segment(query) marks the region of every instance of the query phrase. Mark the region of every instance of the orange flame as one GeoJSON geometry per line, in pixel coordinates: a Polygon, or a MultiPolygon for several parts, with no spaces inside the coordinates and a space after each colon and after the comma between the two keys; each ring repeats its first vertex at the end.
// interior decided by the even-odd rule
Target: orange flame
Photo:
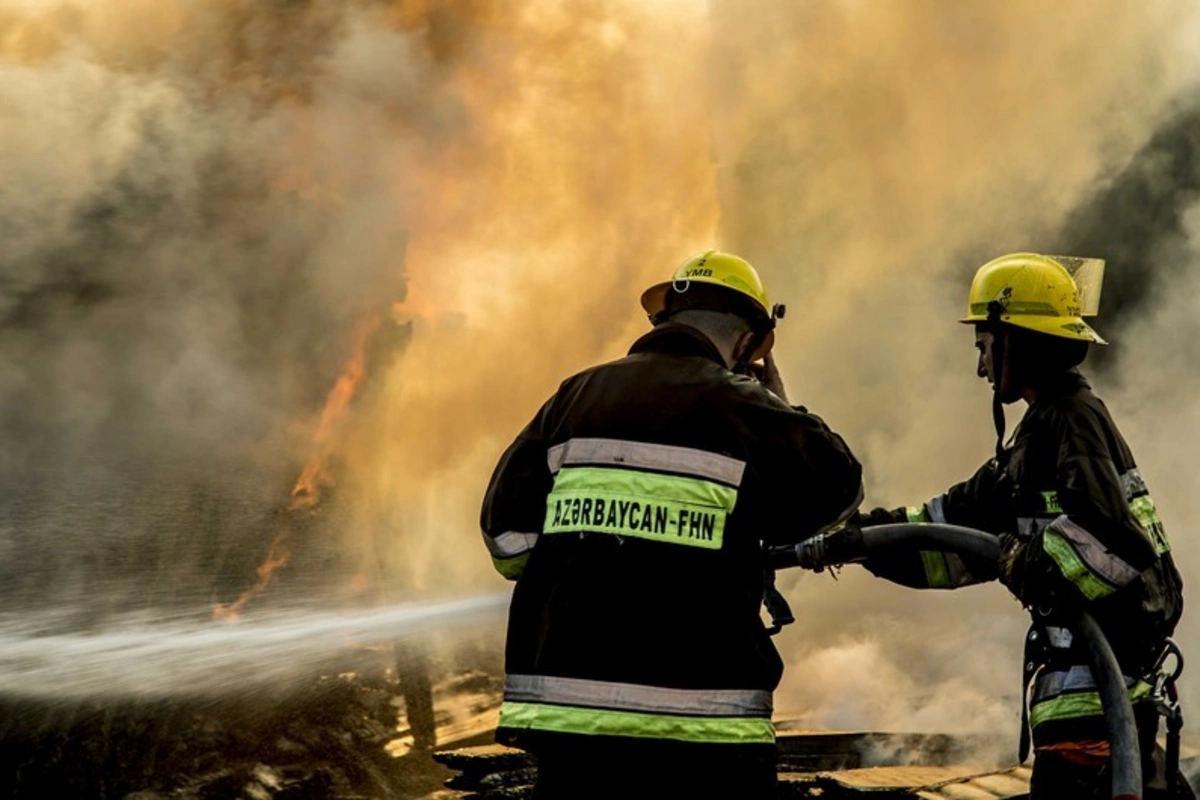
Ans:
{"type": "MultiPolygon", "coordinates": [[[[367,348],[370,338],[381,322],[380,314],[371,314],[360,323],[356,335],[352,355],[342,369],[329,394],[313,437],[310,457],[293,486],[287,511],[293,513],[302,511],[315,512],[321,502],[323,489],[334,484],[329,472],[329,464],[336,450],[337,435],[347,411],[365,376],[367,348]]],[[[256,570],[258,580],[232,603],[214,605],[213,618],[225,621],[236,621],[246,604],[269,586],[276,571],[288,563],[291,553],[287,546],[292,530],[292,524],[289,520],[279,530],[269,545],[266,557],[256,570]]]]}

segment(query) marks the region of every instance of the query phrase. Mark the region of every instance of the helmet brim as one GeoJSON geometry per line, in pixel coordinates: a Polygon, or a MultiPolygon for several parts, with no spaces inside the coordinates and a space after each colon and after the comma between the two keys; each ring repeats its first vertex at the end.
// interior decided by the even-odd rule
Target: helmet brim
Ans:
{"type": "MultiPolygon", "coordinates": [[[[1101,345],[1109,344],[1080,317],[1066,317],[1042,315],[1002,314],[999,318],[1000,322],[1047,335],[1101,345]]],[[[971,314],[958,320],[962,324],[978,325],[992,321],[985,315],[971,314]]]]}

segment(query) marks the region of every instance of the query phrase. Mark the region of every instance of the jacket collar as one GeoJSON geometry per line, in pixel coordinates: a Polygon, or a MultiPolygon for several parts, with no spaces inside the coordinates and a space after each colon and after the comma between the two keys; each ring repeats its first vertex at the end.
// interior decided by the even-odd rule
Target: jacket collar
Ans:
{"type": "Polygon", "coordinates": [[[696,328],[682,324],[667,322],[659,325],[639,338],[630,348],[629,354],[648,352],[685,356],[695,356],[707,358],[725,368],[726,363],[718,349],[706,335],[696,328]]]}
{"type": "Polygon", "coordinates": [[[1073,368],[1045,381],[1043,385],[1038,389],[1039,400],[1043,398],[1052,399],[1072,394],[1081,389],[1091,389],[1087,380],[1077,369],[1073,368]]]}

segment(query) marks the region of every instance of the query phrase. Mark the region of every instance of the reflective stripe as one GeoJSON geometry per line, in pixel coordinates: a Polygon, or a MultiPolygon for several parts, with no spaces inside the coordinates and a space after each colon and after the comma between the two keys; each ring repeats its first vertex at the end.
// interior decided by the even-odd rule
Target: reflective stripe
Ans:
{"type": "Polygon", "coordinates": [[[926,503],[926,507],[931,522],[941,524],[947,523],[944,507],[944,495],[939,495],[926,503]]]}
{"type": "Polygon", "coordinates": [[[1154,501],[1149,495],[1142,495],[1130,501],[1130,507],[1140,524],[1144,527],[1148,529],[1155,525],[1161,525],[1161,520],[1158,515],[1154,501]]]}
{"type": "Polygon", "coordinates": [[[523,554],[509,558],[501,558],[493,557],[492,560],[494,567],[502,576],[509,580],[516,580],[521,577],[529,559],[530,553],[523,554]]]}
{"type": "Polygon", "coordinates": [[[1170,551],[1170,545],[1165,533],[1165,530],[1159,517],[1153,500],[1147,493],[1130,500],[1130,508],[1138,522],[1146,532],[1154,546],[1158,556],[1170,551]]]}
{"type": "Polygon", "coordinates": [[[565,466],[582,465],[631,467],[659,472],[667,472],[705,478],[736,487],[740,486],[746,465],[744,461],[720,454],[692,448],[613,439],[591,438],[576,438],[550,448],[548,452],[549,469],[555,475],[565,466]]]}
{"type": "Polygon", "coordinates": [[[1127,501],[1137,521],[1146,532],[1155,548],[1157,555],[1162,555],[1171,549],[1162,523],[1153,500],[1149,495],[1148,489],[1138,469],[1132,468],[1120,476],[1120,482],[1127,501]]]}
{"type": "MultiPolygon", "coordinates": [[[[1034,702],[1042,702],[1064,693],[1091,690],[1096,690],[1096,684],[1090,668],[1086,665],[1079,664],[1073,666],[1066,670],[1042,671],[1038,676],[1034,690],[1033,697],[1034,702]]],[[[1127,687],[1133,687],[1137,680],[1124,675],[1125,682],[1127,687]]]]}
{"type": "Polygon", "coordinates": [[[1073,640],[1073,633],[1067,628],[1052,626],[1047,626],[1045,630],[1051,647],[1058,649],[1068,649],[1072,646],[1073,640]]]}
{"type": "Polygon", "coordinates": [[[505,702],[545,703],[572,706],[584,706],[614,710],[719,717],[770,717],[772,712],[772,697],[770,692],[762,690],[689,690],[553,676],[508,675],[505,682],[505,702]]]}
{"type": "Polygon", "coordinates": [[[1133,468],[1121,475],[1119,479],[1124,493],[1127,499],[1131,499],[1139,494],[1147,493],[1148,490],[1143,478],[1137,468],[1133,468]]]}
{"type": "Polygon", "coordinates": [[[527,552],[533,549],[539,538],[539,534],[535,532],[526,533],[509,531],[495,537],[491,537],[484,533],[484,539],[490,553],[495,558],[510,558],[527,552]]]}
{"type": "Polygon", "coordinates": [[[775,740],[774,726],[769,719],[752,717],[691,717],[586,708],[536,703],[506,702],[501,707],[499,727],[588,735],[618,736],[663,739],[700,743],[743,744],[772,744],[775,740]]]}
{"type": "Polygon", "coordinates": [[[908,523],[925,523],[930,522],[929,514],[924,505],[920,506],[908,506],[905,510],[908,523]]]}
{"type": "Polygon", "coordinates": [[[737,489],[702,479],[650,473],[624,469],[589,467],[570,467],[560,470],[548,499],[543,533],[584,532],[607,533],[711,549],[721,548],[727,515],[735,508],[737,489]]]}
{"type": "Polygon", "coordinates": [[[1064,576],[1078,587],[1087,599],[1096,599],[1107,595],[1136,579],[1140,573],[1130,565],[1109,552],[1092,534],[1063,515],[1056,519],[1046,530],[1043,539],[1043,549],[1056,563],[1064,576]]]}
{"type": "Polygon", "coordinates": [[[976,583],[977,579],[969,571],[962,560],[957,554],[938,551],[920,551],[926,579],[927,588],[957,588],[976,583]]]}
{"type": "MultiPolygon", "coordinates": [[[[1024,315],[1057,317],[1062,315],[1061,311],[1050,303],[1035,301],[1024,301],[1020,302],[1009,302],[1004,308],[1004,315],[1024,315]]],[[[969,315],[983,317],[989,313],[990,302],[985,303],[971,303],[969,315]]]]}
{"type": "MultiPolygon", "coordinates": [[[[1030,721],[1034,727],[1049,721],[1103,715],[1103,706],[1090,670],[1085,665],[1077,665],[1065,671],[1042,672],[1037,680],[1030,712],[1030,721]]],[[[1131,702],[1137,702],[1149,696],[1152,688],[1148,683],[1125,676],[1131,702]]]]}
{"type": "Polygon", "coordinates": [[[952,585],[944,554],[938,551],[921,551],[920,555],[923,563],[927,586],[931,588],[951,588],[952,585]]]}

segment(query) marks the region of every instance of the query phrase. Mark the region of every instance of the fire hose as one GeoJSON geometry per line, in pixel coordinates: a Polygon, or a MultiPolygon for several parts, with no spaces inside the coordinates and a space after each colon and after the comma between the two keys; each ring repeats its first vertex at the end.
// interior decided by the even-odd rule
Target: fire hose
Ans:
{"type": "MultiPolygon", "coordinates": [[[[996,563],[1000,555],[1000,542],[995,536],[973,529],[949,524],[914,523],[877,525],[861,529],[861,545],[851,557],[829,551],[827,536],[816,536],[799,544],[767,549],[767,567],[774,570],[799,566],[831,566],[838,563],[851,563],[882,555],[896,548],[947,551],[996,563]]],[[[1140,800],[1142,793],[1142,763],[1136,723],[1121,669],[1107,640],[1096,621],[1086,612],[1080,610],[1072,630],[1086,645],[1109,731],[1112,753],[1112,797],[1116,800],[1140,800]]]]}

